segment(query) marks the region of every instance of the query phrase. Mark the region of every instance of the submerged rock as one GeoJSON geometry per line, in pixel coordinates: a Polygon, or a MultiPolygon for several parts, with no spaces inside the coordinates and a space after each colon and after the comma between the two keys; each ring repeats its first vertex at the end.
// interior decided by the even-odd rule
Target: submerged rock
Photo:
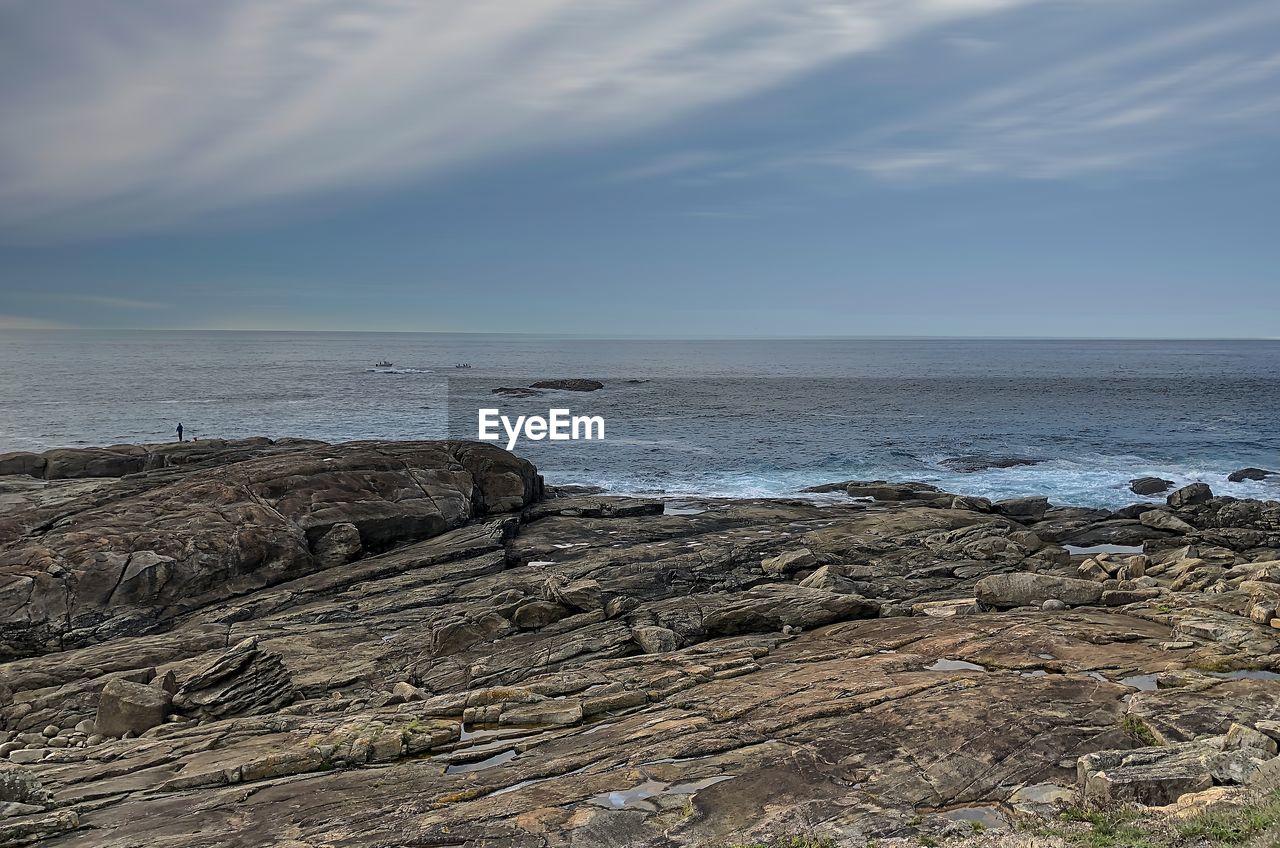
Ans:
{"type": "Polygon", "coordinates": [[[1134,479],[1130,481],[1129,490],[1135,494],[1149,496],[1164,493],[1174,486],[1174,481],[1161,478],[1148,476],[1134,479]]]}

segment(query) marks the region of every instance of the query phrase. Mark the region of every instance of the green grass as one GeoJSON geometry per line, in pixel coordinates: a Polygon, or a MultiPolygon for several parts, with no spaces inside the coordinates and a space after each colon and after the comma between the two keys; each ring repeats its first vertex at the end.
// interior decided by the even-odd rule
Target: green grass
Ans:
{"type": "Polygon", "coordinates": [[[1073,808],[1064,811],[1059,817],[1061,824],[1037,828],[1038,835],[1061,837],[1069,848],[1234,848],[1278,848],[1280,844],[1280,792],[1273,792],[1237,810],[1221,813],[1204,813],[1182,820],[1171,819],[1158,815],[1143,815],[1138,809],[1088,810],[1073,808]]]}
{"type": "Polygon", "coordinates": [[[1141,718],[1133,715],[1125,715],[1120,726],[1126,734],[1145,745],[1151,747],[1161,744],[1152,731],[1141,718]]]}
{"type": "Polygon", "coordinates": [[[774,836],[765,842],[733,843],[727,844],[722,848],[840,848],[832,837],[817,835],[793,835],[774,836]]]}

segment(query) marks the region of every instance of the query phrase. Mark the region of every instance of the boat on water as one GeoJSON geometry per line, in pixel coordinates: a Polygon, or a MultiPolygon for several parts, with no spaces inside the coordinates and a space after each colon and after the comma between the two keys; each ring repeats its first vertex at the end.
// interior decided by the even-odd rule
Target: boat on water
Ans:
{"type": "Polygon", "coordinates": [[[458,363],[453,367],[460,369],[468,369],[472,367],[470,363],[458,363]]]}
{"type": "Polygon", "coordinates": [[[393,363],[387,360],[379,360],[375,365],[375,367],[382,368],[388,368],[393,367],[393,363]]]}

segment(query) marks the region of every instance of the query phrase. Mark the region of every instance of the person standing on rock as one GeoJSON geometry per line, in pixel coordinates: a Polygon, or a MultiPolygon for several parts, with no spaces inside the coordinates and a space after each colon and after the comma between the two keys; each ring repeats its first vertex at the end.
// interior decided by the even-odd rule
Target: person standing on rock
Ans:
{"type": "Polygon", "coordinates": [[[176,430],[179,442],[183,442],[183,435],[184,429],[182,423],[178,423],[176,430]]]}

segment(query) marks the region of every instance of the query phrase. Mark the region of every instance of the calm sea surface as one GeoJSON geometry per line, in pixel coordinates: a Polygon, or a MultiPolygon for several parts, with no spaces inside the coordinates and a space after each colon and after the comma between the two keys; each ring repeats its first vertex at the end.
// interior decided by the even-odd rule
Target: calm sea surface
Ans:
{"type": "Polygon", "coordinates": [[[474,438],[477,406],[500,406],[510,414],[545,413],[551,405],[606,418],[605,442],[521,442],[516,451],[533,459],[552,483],[594,483],[621,492],[781,495],[815,483],[857,478],[925,480],[955,491],[996,496],[1047,494],[1057,502],[1116,506],[1136,500],[1125,488],[1131,477],[1152,474],[1183,482],[1202,478],[1222,493],[1280,499],[1280,482],[1227,484],[1224,475],[1247,464],[1280,470],[1280,342],[927,340],[625,341],[424,334],[0,331],[0,451],[167,440],[180,420],[195,437],[306,436],[329,440],[437,438],[449,434],[474,438]],[[524,399],[494,398],[490,389],[558,377],[598,377],[607,387],[591,394],[555,393],[524,399]],[[964,473],[948,468],[946,460],[965,455],[1026,458],[1037,464],[964,473]],[[374,368],[384,358],[395,367],[374,368]]]}

